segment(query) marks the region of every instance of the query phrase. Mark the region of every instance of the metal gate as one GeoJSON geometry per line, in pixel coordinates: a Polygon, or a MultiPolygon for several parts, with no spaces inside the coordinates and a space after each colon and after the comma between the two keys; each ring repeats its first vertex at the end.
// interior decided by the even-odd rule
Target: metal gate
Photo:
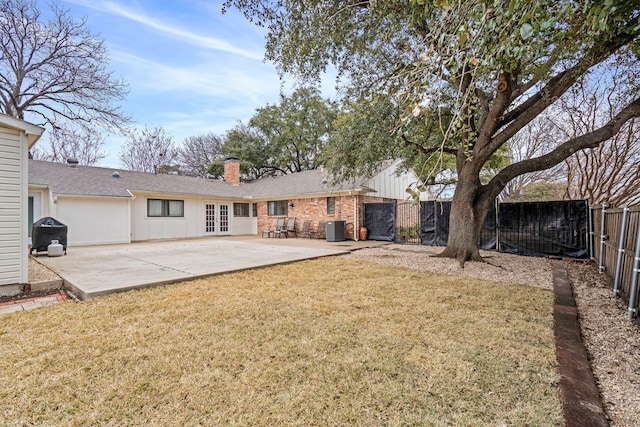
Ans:
{"type": "Polygon", "coordinates": [[[364,205],[364,224],[368,231],[368,239],[372,240],[387,241],[392,241],[396,243],[409,244],[420,244],[420,205],[409,202],[387,202],[383,203],[368,203],[364,205]]]}
{"type": "Polygon", "coordinates": [[[399,202],[396,206],[396,224],[395,243],[406,244],[420,244],[420,213],[421,211],[420,204],[409,201],[405,202],[399,202]]]}

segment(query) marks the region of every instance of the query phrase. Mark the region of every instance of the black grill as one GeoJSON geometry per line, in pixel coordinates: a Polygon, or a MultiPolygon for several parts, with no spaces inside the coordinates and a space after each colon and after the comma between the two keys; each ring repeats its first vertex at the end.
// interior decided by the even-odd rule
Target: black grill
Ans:
{"type": "Polygon", "coordinates": [[[67,241],[67,227],[66,225],[51,217],[44,217],[34,223],[32,229],[32,246],[30,251],[30,255],[35,249],[36,252],[44,252],[48,250],[48,246],[53,240],[57,240],[63,247],[63,250],[66,255],[67,241]]]}

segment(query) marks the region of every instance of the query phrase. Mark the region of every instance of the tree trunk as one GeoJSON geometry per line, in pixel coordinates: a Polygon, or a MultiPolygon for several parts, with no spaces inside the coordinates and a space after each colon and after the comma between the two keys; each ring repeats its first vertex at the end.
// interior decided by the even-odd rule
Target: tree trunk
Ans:
{"type": "Polygon", "coordinates": [[[465,261],[484,261],[479,253],[479,244],[482,228],[489,208],[493,202],[487,193],[482,191],[480,181],[472,179],[460,179],[456,188],[452,202],[449,224],[449,233],[447,247],[437,256],[457,259],[463,269],[465,261]]]}

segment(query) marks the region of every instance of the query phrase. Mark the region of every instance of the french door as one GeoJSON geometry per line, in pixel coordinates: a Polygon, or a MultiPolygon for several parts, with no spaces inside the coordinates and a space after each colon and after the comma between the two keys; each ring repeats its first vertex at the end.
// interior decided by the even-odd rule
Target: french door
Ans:
{"type": "Polygon", "coordinates": [[[205,203],[205,235],[226,235],[230,234],[230,230],[229,213],[230,209],[228,204],[205,203]]]}

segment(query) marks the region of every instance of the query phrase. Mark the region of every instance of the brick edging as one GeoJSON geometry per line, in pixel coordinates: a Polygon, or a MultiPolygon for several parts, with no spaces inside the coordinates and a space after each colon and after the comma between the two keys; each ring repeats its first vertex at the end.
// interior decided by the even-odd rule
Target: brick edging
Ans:
{"type": "Polygon", "coordinates": [[[577,309],[568,277],[565,262],[558,260],[552,260],[555,299],[554,310],[554,329],[558,366],[560,395],[566,427],[601,426],[609,426],[608,419],[604,412],[596,383],[590,366],[586,349],[583,344],[578,320],[577,309]]]}

